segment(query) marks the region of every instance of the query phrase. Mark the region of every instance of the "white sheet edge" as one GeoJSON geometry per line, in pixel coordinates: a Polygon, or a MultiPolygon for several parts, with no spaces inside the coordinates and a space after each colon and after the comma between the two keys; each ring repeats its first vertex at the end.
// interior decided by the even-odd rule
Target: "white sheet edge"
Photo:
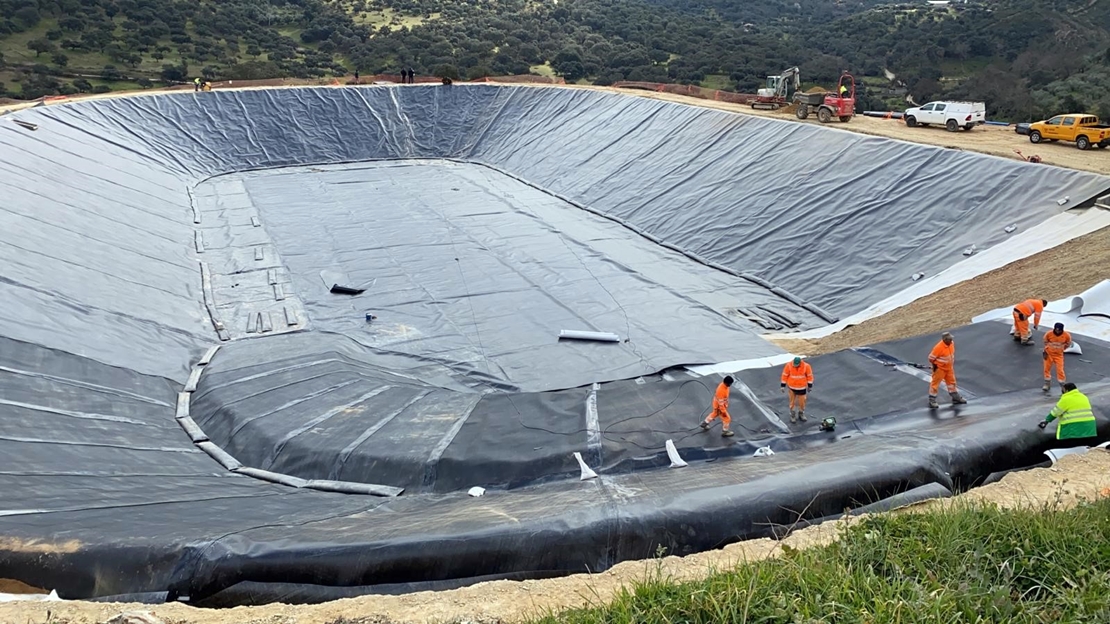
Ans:
{"type": "Polygon", "coordinates": [[[1091,208],[1078,211],[1063,212],[1033,227],[1018,232],[1002,244],[976,254],[933,276],[925,278],[892,296],[836,323],[803,332],[764,334],[765,338],[807,339],[822,338],[867,320],[875,318],[953,285],[969,280],[1022,259],[1058,246],[1081,236],[1110,226],[1110,211],[1097,208],[1091,208]]]}

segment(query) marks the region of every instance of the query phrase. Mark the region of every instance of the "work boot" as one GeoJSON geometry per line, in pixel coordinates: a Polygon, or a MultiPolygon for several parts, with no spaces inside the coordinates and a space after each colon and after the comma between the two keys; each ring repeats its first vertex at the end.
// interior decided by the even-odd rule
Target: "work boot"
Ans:
{"type": "Polygon", "coordinates": [[[1030,346],[1034,345],[1034,342],[1031,337],[1029,338],[1023,339],[1020,344],[1023,346],[1030,346]]]}
{"type": "Polygon", "coordinates": [[[796,423],[797,421],[797,415],[795,410],[791,408],[790,413],[790,422],[792,423],[796,423]]]}
{"type": "Polygon", "coordinates": [[[950,393],[951,400],[953,404],[966,404],[967,400],[961,396],[958,392],[953,392],[955,393],[950,393]]]}
{"type": "Polygon", "coordinates": [[[1042,391],[1046,394],[1050,392],[1051,386],[1050,381],[1046,379],[1042,387],[1042,391]]]}
{"type": "Polygon", "coordinates": [[[1013,341],[1017,342],[1021,342],[1022,339],[1021,339],[1020,335],[1016,334],[1013,334],[1012,339],[1013,337],[1013,341]]]}
{"type": "Polygon", "coordinates": [[[703,420],[700,424],[700,429],[701,427],[702,431],[707,431],[709,428],[709,423],[704,421],[703,420]]]}
{"type": "Polygon", "coordinates": [[[807,417],[805,415],[804,411],[799,411],[798,414],[800,421],[805,422],[807,421],[807,417]]]}
{"type": "Polygon", "coordinates": [[[734,434],[732,430],[728,429],[723,429],[721,435],[723,437],[733,437],[734,434]]]}
{"type": "Polygon", "coordinates": [[[939,407],[935,396],[929,396],[928,403],[929,408],[935,409],[939,407]]]}

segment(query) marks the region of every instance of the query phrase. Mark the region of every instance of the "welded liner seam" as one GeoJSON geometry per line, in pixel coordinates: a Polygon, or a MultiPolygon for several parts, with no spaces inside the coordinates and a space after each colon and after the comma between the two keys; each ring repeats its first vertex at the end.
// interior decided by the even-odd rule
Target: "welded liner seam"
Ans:
{"type": "Polygon", "coordinates": [[[190,375],[189,382],[178,397],[175,419],[200,451],[210,454],[201,444],[210,445],[239,465],[230,471],[240,475],[247,476],[267,482],[300,489],[302,488],[351,494],[365,494],[392,497],[399,496],[405,489],[389,486],[356,482],[329,480],[307,480],[303,478],[245,466],[223,449],[217,446],[190,417],[190,397],[196,390],[201,376],[221,346],[216,345],[209,348],[193,368],[190,375]]]}

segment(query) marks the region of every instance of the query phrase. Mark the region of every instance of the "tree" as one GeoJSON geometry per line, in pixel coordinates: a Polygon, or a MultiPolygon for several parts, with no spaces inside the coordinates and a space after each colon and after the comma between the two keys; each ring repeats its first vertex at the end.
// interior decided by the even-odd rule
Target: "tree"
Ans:
{"type": "Polygon", "coordinates": [[[467,69],[466,75],[468,80],[474,80],[486,77],[490,75],[490,71],[489,68],[483,65],[478,65],[467,69]]]}
{"type": "Polygon", "coordinates": [[[120,81],[125,79],[122,73],[113,65],[105,65],[101,73],[101,77],[107,81],[120,81]]]}
{"type": "Polygon", "coordinates": [[[20,24],[26,29],[32,28],[40,22],[41,17],[37,9],[32,6],[25,6],[25,7],[18,9],[12,16],[16,22],[20,24]]]}
{"type": "Polygon", "coordinates": [[[52,60],[54,64],[60,67],[65,67],[68,63],[68,56],[61,52],[55,52],[52,56],[52,60]]]}
{"type": "Polygon", "coordinates": [[[453,80],[458,80],[459,76],[458,69],[452,64],[442,64],[434,70],[434,75],[439,78],[447,78],[453,80]]]}
{"type": "Polygon", "coordinates": [[[93,85],[87,80],[83,78],[79,78],[74,80],[72,84],[79,92],[83,93],[87,93],[92,91],[93,85]]]}
{"type": "Polygon", "coordinates": [[[141,77],[136,83],[143,89],[149,89],[153,87],[153,83],[150,79],[145,77],[141,77]]]}
{"type": "Polygon", "coordinates": [[[167,64],[162,66],[161,79],[166,82],[174,83],[186,81],[188,76],[188,68],[183,64],[179,66],[167,64]]]}
{"type": "Polygon", "coordinates": [[[33,39],[27,42],[27,48],[28,48],[36,52],[36,58],[43,53],[56,51],[56,46],[51,42],[45,39],[33,39]]]}
{"type": "Polygon", "coordinates": [[[60,19],[58,22],[59,27],[63,30],[71,32],[77,32],[83,30],[85,26],[84,20],[79,17],[73,16],[68,16],[60,19]]]}
{"type": "Polygon", "coordinates": [[[586,72],[582,62],[581,53],[580,49],[576,48],[565,48],[559,52],[551,62],[552,69],[559,75],[568,80],[574,81],[586,76],[586,72]]]}

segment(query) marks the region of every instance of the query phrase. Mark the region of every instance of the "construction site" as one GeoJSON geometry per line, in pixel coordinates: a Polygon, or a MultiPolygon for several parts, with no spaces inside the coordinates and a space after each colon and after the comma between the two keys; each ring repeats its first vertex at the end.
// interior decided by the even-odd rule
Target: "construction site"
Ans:
{"type": "MultiPolygon", "coordinates": [[[[534,609],[571,607],[592,578],[605,594],[662,551],[676,571],[751,554],[779,539],[806,539],[837,518],[996,488],[1110,438],[1110,168],[1101,155],[1045,144],[1036,163],[1012,153],[1013,129],[983,127],[959,134],[917,128],[911,141],[900,120],[854,117],[851,78],[779,103],[777,82],[755,102],[699,99],[659,90],[532,85],[454,84],[233,88],[100,98],[14,108],[0,116],[0,442],[7,485],[0,509],[0,593],[53,594],[62,600],[26,607],[105,620],[123,603],[159,605],[166,617],[193,618],[197,608],[214,609],[208,623],[287,614],[285,606],[358,597],[364,610],[400,621],[519,620],[525,601],[534,609]],[[1047,300],[1035,339],[1062,322],[1075,340],[1065,356],[1068,378],[1091,399],[1098,437],[1063,441],[1037,426],[1061,394],[1042,392],[1041,352],[1012,339],[1011,310],[1027,299],[1047,300]],[[953,334],[962,404],[944,393],[931,408],[929,355],[944,330],[953,334]],[[813,366],[807,418],[793,418],[782,367],[798,357],[813,366]],[[731,384],[731,438],[704,423],[725,376],[731,384]]],[[[26,612],[0,604],[0,622],[26,612]]]]}

